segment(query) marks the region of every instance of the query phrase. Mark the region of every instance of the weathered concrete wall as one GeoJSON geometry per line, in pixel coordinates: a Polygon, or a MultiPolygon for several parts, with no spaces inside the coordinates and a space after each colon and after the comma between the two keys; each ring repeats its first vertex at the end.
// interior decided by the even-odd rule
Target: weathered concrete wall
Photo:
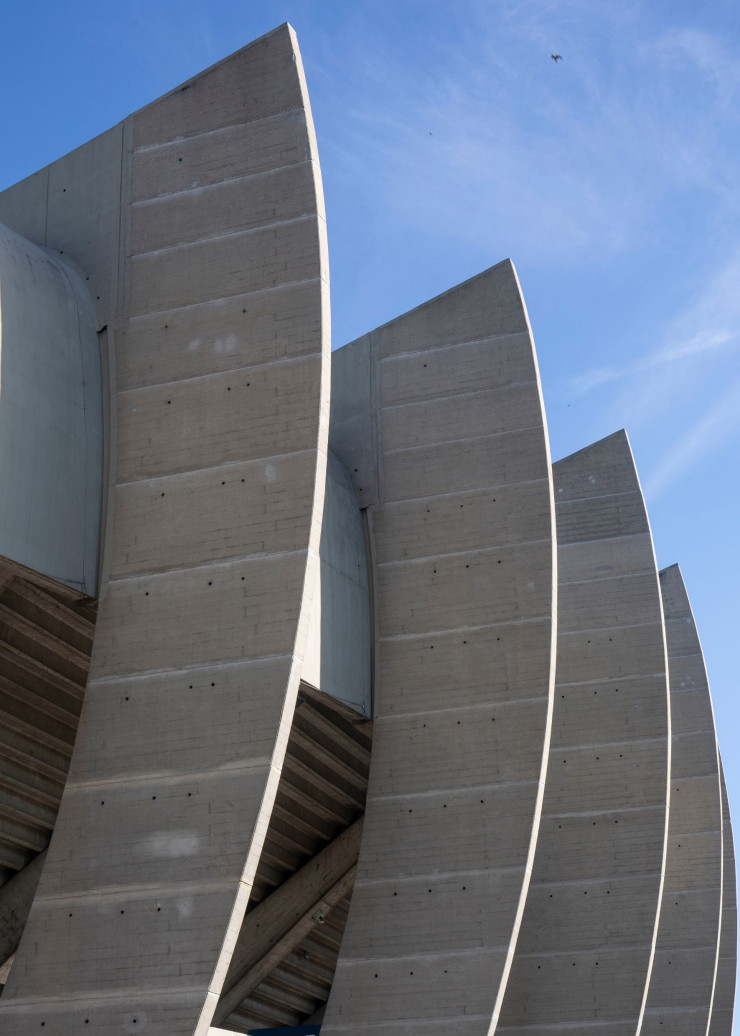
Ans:
{"type": "Polygon", "coordinates": [[[62,257],[39,247],[0,223],[0,499],[0,555],[94,596],[97,592],[103,469],[103,411],[101,366],[94,303],[78,271],[62,257]]]}
{"type": "Polygon", "coordinates": [[[664,888],[655,955],[642,1030],[643,1036],[656,1036],[667,1031],[678,1036],[707,1033],[715,979],[720,924],[722,873],[722,832],[718,750],[709,688],[700,643],[680,570],[676,564],[660,572],[669,662],[672,728],[671,781],[671,802],[664,888]]]}
{"type": "Polygon", "coordinates": [[[332,445],[354,477],[361,500],[383,508],[372,513],[378,629],[373,748],[364,833],[352,903],[322,1032],[327,1034],[385,1032],[486,1034],[495,1017],[516,934],[539,820],[542,769],[549,745],[554,627],[554,528],[549,456],[534,349],[514,268],[507,261],[381,328],[338,354],[332,445]],[[362,427],[379,432],[369,452],[362,427]],[[360,388],[360,399],[339,398],[354,385],[360,388]]]}
{"type": "Polygon", "coordinates": [[[567,1032],[597,1029],[604,1036],[626,1036],[639,1030],[645,988],[650,969],[665,847],[670,726],[665,645],[658,576],[648,520],[627,436],[621,431],[553,465],[558,535],[558,635],[554,719],[542,819],[533,875],[498,1032],[523,1032],[540,1036],[555,1027],[567,1032]]]}
{"type": "MultiPolygon", "coordinates": [[[[116,272],[114,296],[100,299],[114,351],[117,450],[111,461],[112,492],[107,565],[88,688],[72,768],[41,885],[0,1006],[1,1025],[17,1034],[122,1033],[206,1033],[244,911],[269,817],[293,711],[317,572],[328,422],[328,292],[325,229],[315,143],[300,59],[292,30],[283,26],[132,117],[122,128],[124,180],[101,267],[116,272]]],[[[81,226],[92,223],[97,196],[78,197],[81,226]]],[[[76,156],[83,173],[96,151],[95,142],[76,156]]],[[[46,182],[59,179],[53,166],[46,182]]]]}
{"type": "Polygon", "coordinates": [[[737,966],[737,895],[734,844],[731,819],[723,769],[720,761],[720,776],[722,800],[722,842],[723,878],[722,907],[717,971],[708,1036],[732,1036],[737,966]]]}

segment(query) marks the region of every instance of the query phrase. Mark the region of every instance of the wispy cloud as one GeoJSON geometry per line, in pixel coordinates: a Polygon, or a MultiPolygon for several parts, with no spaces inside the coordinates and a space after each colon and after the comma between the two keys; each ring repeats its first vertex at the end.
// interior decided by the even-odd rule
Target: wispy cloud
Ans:
{"type": "MultiPolygon", "coordinates": [[[[621,366],[604,366],[585,371],[572,379],[569,390],[576,395],[584,395],[611,382],[640,379],[661,368],[670,367],[675,374],[682,365],[685,377],[691,377],[693,361],[706,360],[706,354],[737,345],[740,341],[740,252],[736,252],[719,270],[708,274],[706,287],[658,332],[658,345],[651,348],[643,343],[643,354],[621,366]]],[[[655,384],[654,392],[661,391],[660,384],[655,384]]]]}
{"type": "Polygon", "coordinates": [[[683,477],[709,454],[723,446],[740,431],[740,379],[736,379],[667,451],[645,480],[644,488],[648,498],[655,499],[674,483],[683,477]]]}
{"type": "MultiPolygon", "coordinates": [[[[350,165],[371,158],[381,173],[388,205],[413,229],[474,244],[498,244],[503,255],[511,241],[520,260],[535,257],[538,262],[578,260],[591,253],[604,257],[625,249],[657,223],[658,210],[685,191],[702,191],[718,205],[740,211],[729,163],[722,160],[727,125],[738,126],[739,83],[732,56],[719,38],[690,29],[655,27],[646,8],[637,2],[625,5],[606,0],[596,8],[579,0],[556,3],[535,0],[510,4],[464,3],[461,18],[450,25],[446,49],[428,52],[428,61],[407,64],[391,46],[372,45],[372,61],[358,58],[351,117],[354,132],[345,157],[350,165]],[[552,48],[565,54],[558,66],[549,60],[552,48]]],[[[417,45],[421,55],[427,42],[422,24],[417,45]]]]}

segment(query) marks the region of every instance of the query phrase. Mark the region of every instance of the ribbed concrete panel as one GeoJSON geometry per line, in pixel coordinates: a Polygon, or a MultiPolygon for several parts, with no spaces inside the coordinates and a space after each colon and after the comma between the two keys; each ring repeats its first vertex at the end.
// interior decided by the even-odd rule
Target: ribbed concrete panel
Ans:
{"type": "Polygon", "coordinates": [[[672,727],[671,800],[665,876],[659,927],[642,1032],[643,1036],[669,1032],[678,1036],[693,1036],[707,1031],[713,996],[720,924],[722,877],[722,812],[718,754],[711,700],[701,647],[680,569],[675,565],[660,572],[669,665],[672,727]],[[687,851],[692,854],[692,866],[687,868],[683,860],[687,851]]]}
{"type": "Polygon", "coordinates": [[[737,964],[737,890],[733,832],[723,768],[720,760],[720,774],[723,821],[722,825],[723,873],[722,918],[720,932],[717,974],[708,1036],[731,1036],[733,1025],[737,964]]]}
{"type": "Polygon", "coordinates": [[[0,1008],[0,1026],[16,1033],[162,1033],[206,1033],[248,900],[272,807],[294,709],[316,575],[326,463],[329,358],[325,229],[316,148],[300,58],[292,31],[285,25],[136,114],[124,125],[124,179],[111,254],[125,256],[115,298],[103,300],[121,383],[112,386],[111,409],[117,423],[117,453],[111,456],[112,499],[108,558],[89,684],[71,771],[40,887],[0,1008]]]}
{"type": "Polygon", "coordinates": [[[553,512],[549,457],[534,349],[515,271],[508,260],[334,354],[338,376],[332,387],[332,445],[354,477],[360,498],[373,503],[377,629],[374,737],[364,833],[350,912],[322,1032],[329,1034],[454,1032],[486,1035],[495,1017],[517,930],[539,818],[542,770],[550,735],[554,609],[553,512]]]}
{"type": "Polygon", "coordinates": [[[670,726],[665,647],[659,583],[648,520],[627,436],[621,431],[553,465],[558,535],[558,655],[552,736],[542,818],[532,880],[497,1033],[597,1032],[602,1036],[625,1036],[638,1030],[650,967],[660,891],[665,838],[670,726]]]}

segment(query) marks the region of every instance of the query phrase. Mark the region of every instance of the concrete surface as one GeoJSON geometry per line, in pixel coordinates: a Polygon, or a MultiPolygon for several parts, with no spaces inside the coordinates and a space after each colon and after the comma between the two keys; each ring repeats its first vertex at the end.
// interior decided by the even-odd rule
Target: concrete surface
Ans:
{"type": "Polygon", "coordinates": [[[707,1031],[711,1011],[717,963],[722,894],[722,818],[718,751],[709,687],[700,644],[684,583],[677,564],[660,572],[669,662],[672,730],[671,776],[671,803],[662,904],[655,953],[642,1030],[644,1036],[669,1031],[677,1036],[690,1036],[707,1031]]]}
{"type": "Polygon", "coordinates": [[[534,349],[514,268],[508,260],[339,351],[332,388],[334,413],[344,415],[332,432],[332,445],[354,478],[360,499],[371,503],[377,621],[374,737],[364,831],[353,898],[322,1033],[488,1033],[495,1016],[517,931],[539,819],[542,769],[549,743],[554,625],[554,529],[549,457],[534,349]],[[368,446],[365,429],[376,434],[368,446]]]}
{"type": "Polygon", "coordinates": [[[497,1033],[532,1032],[555,1025],[565,1031],[597,1031],[604,1036],[639,1031],[646,983],[649,976],[660,896],[666,831],[670,720],[661,596],[649,524],[629,444],[622,431],[553,464],[558,536],[558,646],[553,728],[542,818],[531,884],[497,1033]]]}
{"type": "MultiPolygon", "coordinates": [[[[40,887],[2,1001],[3,1024],[15,1033],[125,1032],[207,1033],[259,859],[293,713],[318,567],[328,422],[328,290],[324,217],[315,143],[300,59],[292,30],[285,25],[131,117],[117,132],[124,153],[115,220],[107,220],[107,193],[75,191],[66,201],[66,224],[99,225],[103,236],[74,257],[96,263],[102,282],[99,314],[112,348],[108,371],[116,450],[111,452],[107,555],[91,673],[75,755],[40,887]]],[[[51,184],[74,162],[84,183],[96,179],[88,165],[111,138],[105,137],[48,169],[44,178],[51,184]]],[[[18,199],[36,192],[38,177],[0,200],[0,211],[25,212],[18,199]]]]}
{"type": "Polygon", "coordinates": [[[366,547],[363,522],[351,476],[335,454],[329,453],[320,548],[320,566],[319,583],[315,594],[302,677],[305,682],[350,705],[369,718],[372,712],[371,689],[372,646],[371,641],[371,601],[366,547]]]}
{"type": "Polygon", "coordinates": [[[0,223],[0,497],[0,555],[93,596],[97,594],[103,469],[103,409],[101,362],[94,305],[83,277],[64,257],[38,246],[0,223]]]}
{"type": "Polygon", "coordinates": [[[723,874],[722,913],[720,931],[717,974],[715,984],[711,1019],[707,1036],[731,1036],[733,1024],[737,966],[737,903],[736,870],[732,826],[723,769],[720,761],[720,770],[723,822],[722,826],[723,874]]]}

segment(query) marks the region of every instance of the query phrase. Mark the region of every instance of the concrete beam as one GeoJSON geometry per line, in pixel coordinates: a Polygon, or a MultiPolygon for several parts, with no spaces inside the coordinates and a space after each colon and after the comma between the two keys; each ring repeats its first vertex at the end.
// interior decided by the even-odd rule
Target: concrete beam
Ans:
{"type": "Polygon", "coordinates": [[[302,940],[351,889],[354,883],[363,822],[361,818],[305,865],[265,900],[247,914],[241,929],[218,1006],[214,1015],[214,1022],[219,1025],[302,940]]]}
{"type": "Polygon", "coordinates": [[[40,853],[26,866],[0,888],[0,964],[6,961],[16,952],[25,927],[45,861],[46,851],[40,853]]]}

